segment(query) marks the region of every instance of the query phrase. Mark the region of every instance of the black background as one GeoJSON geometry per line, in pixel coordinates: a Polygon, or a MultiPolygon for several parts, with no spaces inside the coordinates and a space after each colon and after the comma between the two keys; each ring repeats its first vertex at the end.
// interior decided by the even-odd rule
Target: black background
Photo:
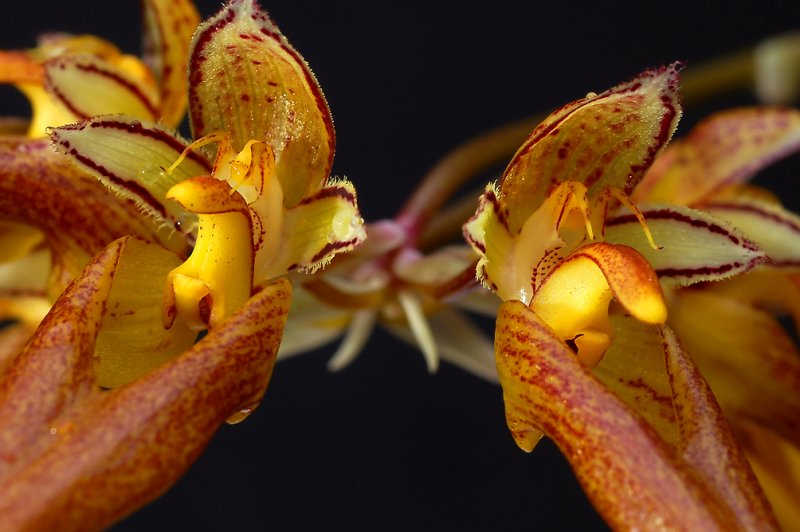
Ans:
{"type": "MultiPolygon", "coordinates": [[[[531,456],[518,450],[505,427],[500,390],[446,364],[434,377],[427,374],[421,355],[383,333],[376,333],[355,364],[335,375],[324,369],[332,347],[279,363],[263,405],[243,425],[223,427],[202,458],[169,493],[117,526],[114,530],[173,529],[217,530],[390,529],[500,529],[582,530],[604,528],[554,447],[546,441],[531,456]]],[[[800,9],[795,2],[552,2],[489,2],[472,5],[455,2],[313,2],[309,0],[263,0],[264,7],[312,67],[328,99],[337,129],[337,153],[334,172],[355,182],[366,220],[392,216],[419,178],[446,150],[490,127],[557,106],[593,91],[599,92],[647,68],[680,59],[695,63],[751,44],[764,37],[800,25],[800,9]]],[[[0,49],[32,46],[36,33],[46,30],[94,33],[116,42],[127,52],[139,52],[139,3],[132,1],[52,1],[6,2],[0,49]]],[[[679,133],[709,109],[753,101],[747,94],[736,94],[703,109],[689,109],[679,133]]],[[[769,172],[783,183],[781,190],[789,204],[798,205],[790,184],[797,171],[784,164],[769,172]]],[[[25,114],[25,100],[2,91],[1,114],[25,114]]],[[[199,2],[202,16],[213,14],[218,2],[199,2]]]]}

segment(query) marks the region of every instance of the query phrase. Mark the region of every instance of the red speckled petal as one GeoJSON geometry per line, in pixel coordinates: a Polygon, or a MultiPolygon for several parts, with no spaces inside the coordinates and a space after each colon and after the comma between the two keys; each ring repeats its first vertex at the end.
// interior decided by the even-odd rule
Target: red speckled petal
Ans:
{"type": "Polygon", "coordinates": [[[667,67],[646,71],[629,82],[617,86],[599,95],[592,95],[572,103],[556,111],[534,130],[507,167],[500,182],[501,201],[508,209],[511,230],[517,231],[528,217],[542,202],[553,185],[568,180],[585,183],[591,197],[610,185],[630,193],[649,167],[657,154],[668,142],[676,126],[681,112],[677,94],[679,63],[667,67]]]}
{"type": "Polygon", "coordinates": [[[101,183],[70,165],[67,159],[53,151],[47,140],[2,139],[0,143],[0,214],[5,219],[28,224],[41,230],[52,252],[54,272],[51,277],[51,292],[55,297],[77,275],[92,256],[113,240],[125,235],[135,235],[150,240],[156,240],[155,231],[131,203],[111,196],[101,183]]]}
{"type": "Polygon", "coordinates": [[[681,347],[674,333],[665,325],[659,328],[663,339],[667,373],[673,390],[672,399],[682,439],[681,455],[696,473],[700,475],[719,500],[723,501],[733,511],[740,526],[747,530],[779,529],[778,523],[750,466],[709,386],[691,360],[681,347]]]}
{"type": "Polygon", "coordinates": [[[692,130],[687,137],[675,143],[658,159],[637,189],[634,196],[637,201],[668,202],[682,204],[694,204],[703,202],[723,186],[747,181],[763,168],[800,148],[800,111],[782,108],[748,108],[720,112],[706,119],[692,130]]]}
{"type": "Polygon", "coordinates": [[[629,214],[616,215],[607,221],[605,229],[605,241],[629,245],[641,253],[651,265],[663,282],[673,286],[683,286],[705,281],[717,281],[747,272],[765,260],[764,252],[729,223],[698,210],[671,205],[641,205],[640,209],[659,249],[652,249],[636,216],[629,214]]]}
{"type": "Polygon", "coordinates": [[[210,163],[200,154],[193,151],[169,174],[165,172],[178,158],[189,143],[161,127],[122,116],[101,117],[78,124],[51,129],[50,135],[55,147],[80,169],[95,177],[115,193],[126,200],[132,200],[159,232],[160,241],[171,250],[185,254],[187,240],[193,240],[191,233],[197,218],[190,215],[178,204],[166,199],[166,192],[176,183],[192,177],[209,175],[211,171],[210,163]]]}
{"type": "Polygon", "coordinates": [[[123,113],[136,118],[152,120],[158,116],[158,96],[151,85],[135,78],[113,64],[102,59],[88,54],[82,54],[58,57],[45,63],[46,89],[77,117],[83,118],[114,113],[123,113]]]}
{"type": "Polygon", "coordinates": [[[313,75],[305,62],[254,0],[234,0],[199,28],[193,39],[189,67],[189,101],[191,122],[195,138],[219,131],[228,131],[232,136],[234,150],[239,152],[250,139],[266,140],[275,153],[277,174],[284,192],[284,203],[288,208],[296,205],[304,196],[319,189],[329,175],[334,151],[334,130],[327,103],[313,75]]]}
{"type": "Polygon", "coordinates": [[[9,372],[34,377],[33,385],[24,386],[17,380],[6,381],[11,393],[26,398],[30,406],[16,415],[25,418],[25,433],[32,441],[27,446],[9,430],[0,432],[9,442],[1,447],[6,452],[13,448],[13,466],[0,476],[0,510],[6,527],[14,529],[101,529],[138,508],[167,490],[199,455],[220,425],[239,409],[252,410],[262,396],[269,380],[288,311],[291,289],[286,279],[265,287],[240,310],[183,355],[130,384],[107,393],[91,385],[91,348],[94,333],[85,320],[96,319],[103,309],[99,275],[109,270],[112,248],[93,264],[71,293],[59,302],[37,335],[51,340],[47,345],[30,344],[30,356],[19,358],[9,372]],[[61,401],[41,414],[40,397],[30,386],[41,386],[48,397],[67,393],[69,401],[61,401]],[[72,352],[65,332],[77,326],[82,340],[80,356],[65,356],[72,352]],[[46,376],[42,376],[41,356],[48,358],[46,376]],[[51,362],[64,360],[63,370],[51,362]],[[76,373],[80,379],[64,378],[76,373]],[[52,383],[45,381],[53,373],[52,383]]]}
{"type": "Polygon", "coordinates": [[[541,430],[554,440],[570,462],[586,493],[595,507],[613,529],[668,529],[705,530],[731,527],[736,522],[727,509],[719,504],[701,482],[691,474],[683,461],[662,441],[651,427],[589,373],[572,352],[534,312],[520,302],[503,303],[498,314],[495,342],[498,372],[503,391],[507,419],[513,435],[523,449],[530,449],[529,431],[541,430]]]}
{"type": "Polygon", "coordinates": [[[187,94],[188,83],[186,73],[188,65],[188,57],[191,38],[200,21],[200,17],[193,3],[189,0],[144,0],[142,4],[144,17],[144,35],[145,61],[155,76],[159,91],[159,120],[170,127],[177,127],[184,115],[188,99],[187,94]]]}
{"type": "Polygon", "coordinates": [[[708,291],[686,290],[677,293],[670,305],[670,324],[714,391],[715,395],[731,419],[744,416],[768,427],[800,447],[800,355],[793,341],[778,321],[768,314],[729,297],[708,291]]]}

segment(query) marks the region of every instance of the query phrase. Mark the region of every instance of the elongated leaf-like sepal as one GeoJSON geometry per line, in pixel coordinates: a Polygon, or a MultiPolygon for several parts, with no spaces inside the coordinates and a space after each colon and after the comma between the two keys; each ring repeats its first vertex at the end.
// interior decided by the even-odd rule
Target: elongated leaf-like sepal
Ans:
{"type": "Polygon", "coordinates": [[[500,181],[503,205],[508,207],[510,228],[515,231],[541,203],[554,185],[569,180],[583,183],[592,197],[608,186],[619,188],[629,194],[643,176],[659,152],[671,138],[681,113],[677,91],[680,65],[673,64],[659,69],[646,71],[630,81],[619,85],[599,95],[593,95],[569,104],[554,112],[533,131],[509,164],[500,181]]]}
{"type": "Polygon", "coordinates": [[[647,260],[662,280],[672,286],[683,286],[704,281],[716,281],[746,272],[765,260],[765,253],[736,228],[722,220],[701,211],[673,205],[645,205],[640,208],[659,250],[650,246],[637,218],[631,214],[616,215],[607,221],[605,229],[605,239],[609,242],[625,244],[637,249],[647,260]]]}
{"type": "Polygon", "coordinates": [[[276,172],[282,186],[285,206],[293,207],[306,195],[319,189],[330,174],[334,149],[334,130],[328,106],[316,80],[305,62],[254,0],[233,0],[200,27],[193,38],[189,66],[189,101],[191,122],[195,139],[219,131],[228,131],[231,135],[234,152],[239,152],[249,140],[264,140],[271,146],[276,158],[276,172]]]}

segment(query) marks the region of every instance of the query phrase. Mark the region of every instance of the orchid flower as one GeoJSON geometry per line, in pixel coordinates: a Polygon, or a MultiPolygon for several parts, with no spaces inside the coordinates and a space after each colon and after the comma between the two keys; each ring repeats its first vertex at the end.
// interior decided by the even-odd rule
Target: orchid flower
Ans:
{"type": "Polygon", "coordinates": [[[107,116],[51,130],[53,144],[83,171],[95,176],[117,194],[133,200],[158,229],[161,244],[177,252],[172,242],[194,243],[193,253],[181,265],[164,265],[150,283],[165,283],[165,289],[149,292],[163,297],[163,304],[144,304],[136,299],[146,281],[131,274],[129,283],[120,280],[112,297],[126,307],[139,309],[134,326],[130,316],[117,315],[107,317],[107,327],[130,340],[98,345],[98,368],[103,385],[115,386],[129,381],[185,349],[196,331],[216,326],[247,301],[253,291],[290,272],[314,272],[339,253],[352,249],[365,237],[353,187],[348,181],[328,179],[333,157],[334,135],[330,114],[319,86],[304,61],[253,1],[236,1],[199,27],[192,40],[189,65],[189,112],[196,141],[189,143],[158,125],[125,116],[107,116]],[[204,148],[216,145],[215,159],[210,158],[204,148]]]}
{"type": "MultiPolygon", "coordinates": [[[[784,529],[792,529],[800,522],[798,494],[800,490],[800,434],[797,429],[800,410],[800,353],[786,329],[772,316],[773,312],[793,316],[796,331],[800,323],[800,217],[783,208],[777,198],[764,189],[744,184],[767,165],[800,149],[800,111],[784,108],[745,108],[717,113],[696,126],[686,137],[670,146],[651,169],[636,192],[638,202],[668,202],[701,210],[729,223],[765,252],[765,260],[747,273],[719,282],[701,282],[735,267],[735,263],[720,261],[710,265],[716,272],[696,270],[674,270],[665,265],[658,253],[644,252],[669,290],[669,322],[706,378],[740,438],[784,529]]],[[[656,238],[670,230],[676,211],[646,204],[641,206],[656,238]]],[[[607,239],[626,239],[630,232],[629,219],[620,215],[608,221],[607,239]]]]}
{"type": "Polygon", "coordinates": [[[184,75],[190,38],[199,21],[195,6],[189,1],[146,0],[143,4],[147,50],[144,59],[122,54],[113,44],[94,36],[45,35],[36,49],[25,51],[0,52],[0,82],[15,84],[30,100],[34,115],[25,128],[4,128],[0,137],[0,156],[2,160],[0,242],[0,317],[17,319],[20,323],[1,332],[8,340],[13,334],[18,341],[8,351],[14,353],[47,311],[54,300],[94,255],[114,239],[129,234],[156,241],[155,229],[140,217],[138,210],[129,201],[111,196],[101,183],[70,165],[64,158],[53,153],[48,141],[42,137],[49,126],[58,126],[100,114],[125,113],[144,119],[158,120],[170,127],[178,126],[186,107],[186,81],[184,75]]]}
{"type": "Polygon", "coordinates": [[[712,392],[666,322],[667,307],[656,271],[646,257],[659,256],[661,268],[702,274],[707,281],[751,270],[764,258],[764,252],[732,226],[700,211],[670,206],[660,207],[670,214],[670,231],[655,231],[649,212],[634,205],[630,195],[673,134],[679,115],[677,66],[647,72],[600,95],[591,94],[558,110],[536,128],[511,161],[497,185],[488,185],[474,217],[464,227],[465,237],[482,256],[477,268],[477,277],[504,300],[498,313],[495,341],[496,358],[509,427],[518,446],[530,452],[543,433],[552,438],[566,456],[596,509],[612,526],[627,528],[671,527],[693,529],[777,526],[777,521],[712,392]],[[618,215],[630,222],[628,234],[609,239],[608,219],[620,205],[627,213],[618,215]],[[729,266],[723,273],[714,270],[716,261],[728,260],[729,266]],[[708,253],[690,253],[693,245],[708,253]]]}
{"type": "Polygon", "coordinates": [[[123,237],[105,246],[66,289],[21,352],[9,363],[0,382],[2,457],[0,461],[0,489],[5,495],[0,507],[6,523],[18,528],[102,528],[159,495],[180,477],[224,421],[239,423],[258,405],[268,383],[288,313],[292,284],[284,277],[290,272],[312,272],[360,243],[364,234],[353,187],[344,180],[328,180],[334,149],[333,127],[325,98],[305,62],[253,0],[233,0],[195,31],[189,54],[189,103],[194,142],[185,141],[160,124],[122,115],[101,116],[49,130],[52,142],[74,166],[73,175],[89,174],[136,207],[152,238],[123,237]],[[201,329],[210,331],[198,344],[192,345],[201,329]],[[215,157],[203,150],[209,145],[217,146],[215,157]]]}

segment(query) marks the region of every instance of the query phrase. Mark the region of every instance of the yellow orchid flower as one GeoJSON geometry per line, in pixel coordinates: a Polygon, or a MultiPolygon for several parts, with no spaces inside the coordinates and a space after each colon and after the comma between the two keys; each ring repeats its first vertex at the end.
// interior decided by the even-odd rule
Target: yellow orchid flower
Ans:
{"type": "Polygon", "coordinates": [[[510,430],[519,447],[530,452],[544,433],[551,437],[566,456],[594,506],[611,526],[626,528],[681,528],[776,527],[777,523],[764,494],[707,384],[666,324],[667,307],[655,269],[646,258],[658,255],[661,271],[694,272],[710,280],[748,271],[764,259],[764,252],[728,224],[699,211],[668,205],[660,206],[661,218],[634,205],[630,196],[673,133],[679,116],[677,65],[647,72],[600,95],[591,94],[558,110],[536,128],[511,161],[497,185],[488,186],[472,219],[464,227],[464,235],[480,255],[477,277],[504,300],[497,317],[495,342],[496,360],[510,430]],[[628,213],[618,215],[629,223],[628,233],[610,235],[609,219],[619,205],[628,213]],[[653,219],[671,222],[671,232],[655,231],[653,219]],[[690,254],[693,245],[706,248],[706,254],[690,254]],[[714,269],[720,260],[726,260],[727,267],[714,269]]]}
{"type": "MultiPolygon", "coordinates": [[[[645,253],[670,291],[669,322],[705,376],[741,440],[783,527],[788,530],[800,523],[797,494],[800,487],[800,472],[795,465],[800,459],[800,435],[796,426],[800,415],[800,354],[790,335],[772,314],[788,314],[794,318],[795,330],[800,324],[800,217],[783,208],[777,198],[766,190],[742,184],[775,160],[800,150],[800,110],[760,107],[731,110],[712,115],[664,152],[635,193],[639,202],[669,202],[698,209],[731,224],[765,253],[765,260],[748,273],[719,282],[705,282],[708,271],[676,270],[664,266],[657,254],[645,253]]],[[[626,238],[631,227],[624,216],[609,220],[607,238],[626,238]]],[[[668,219],[650,223],[655,237],[670,230],[668,219]]],[[[641,208],[649,220],[660,219],[659,208],[644,204],[641,208]]],[[[722,272],[733,264],[719,260],[709,267],[722,272]]]]}
{"type": "Polygon", "coordinates": [[[180,254],[173,241],[195,244],[190,256],[180,267],[171,266],[148,281],[134,274],[118,282],[111,300],[138,309],[136,327],[129,326],[133,318],[119,314],[108,318],[105,329],[131,336],[130,341],[98,342],[98,372],[102,385],[115,386],[128,382],[188,347],[193,332],[220,324],[257,289],[290,272],[312,272],[330,261],[335,254],[354,248],[365,236],[351,183],[328,179],[333,157],[334,135],[329,111],[322,93],[305,63],[253,1],[236,1],[200,26],[191,43],[189,69],[189,108],[192,127],[198,139],[191,144],[156,124],[124,116],[98,117],[82,123],[51,129],[52,143],[82,170],[98,178],[113,191],[134,201],[158,228],[162,245],[180,254]],[[133,305],[132,299],[145,286],[165,282],[163,304],[133,305]],[[204,149],[214,144],[217,148],[213,163],[204,149]],[[136,329],[152,331],[152,335],[137,334],[136,329]]]}
{"type": "Polygon", "coordinates": [[[34,113],[24,135],[14,130],[0,130],[0,155],[2,159],[0,245],[0,317],[18,319],[15,329],[31,332],[58,295],[96,253],[113,240],[125,235],[136,235],[149,240],[157,240],[154,228],[141,218],[136,208],[126,200],[112,197],[101,183],[73,167],[62,157],[55,155],[44,136],[47,127],[61,125],[99,114],[126,113],[142,118],[156,119],[171,127],[177,126],[184,115],[186,106],[186,81],[184,75],[190,38],[199,21],[196,9],[190,1],[145,0],[142,4],[145,22],[144,31],[148,51],[143,60],[120,52],[114,45],[98,37],[49,34],[42,38],[37,48],[25,51],[0,52],[0,83],[14,83],[29,99],[34,113]],[[98,225],[95,219],[106,220],[98,225]]]}
{"type": "MultiPolygon", "coordinates": [[[[2,458],[0,464],[3,520],[13,528],[103,528],[159,495],[184,472],[223,422],[238,423],[258,405],[269,381],[291,300],[290,272],[312,272],[359,244],[364,234],[353,187],[344,180],[329,180],[334,144],[332,121],[320,88],[304,62],[254,0],[233,0],[195,31],[189,54],[190,117],[197,141],[189,144],[162,125],[123,115],[108,115],[50,129],[51,141],[74,166],[72,175],[90,174],[141,211],[136,219],[149,230],[150,240],[129,236],[113,241],[99,252],[62,294],[22,351],[5,366],[0,388],[2,458]],[[198,329],[209,329],[207,336],[194,345],[198,329]],[[217,145],[214,161],[204,145],[217,145]]],[[[97,223],[95,210],[79,223],[97,223]]],[[[35,215],[19,206],[20,217],[35,215]]],[[[107,215],[116,215],[112,203],[107,215]]]]}

